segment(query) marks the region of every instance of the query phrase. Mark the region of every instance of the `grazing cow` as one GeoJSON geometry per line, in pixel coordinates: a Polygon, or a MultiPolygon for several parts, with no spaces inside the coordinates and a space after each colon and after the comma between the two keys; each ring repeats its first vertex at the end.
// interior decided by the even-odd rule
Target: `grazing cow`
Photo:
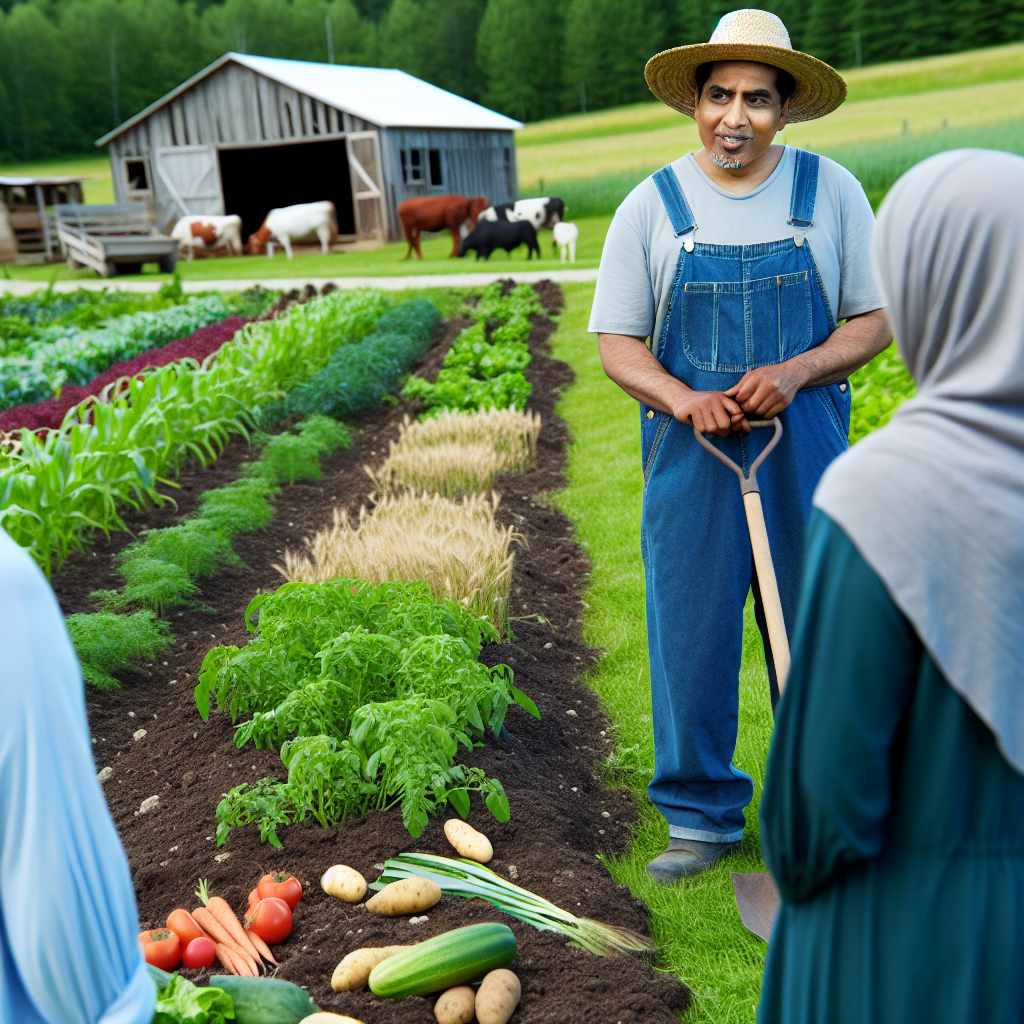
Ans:
{"type": "MultiPolygon", "coordinates": [[[[249,237],[248,250],[253,255],[260,254],[272,239],[278,241],[284,248],[288,259],[293,259],[291,241],[307,238],[315,234],[320,242],[322,254],[327,254],[331,243],[335,241],[338,232],[335,205],[330,201],[317,202],[273,209],[268,213],[261,227],[249,237]]],[[[274,251],[270,248],[267,255],[272,256],[274,251]]]]}
{"type": "Polygon", "coordinates": [[[568,250],[570,263],[576,261],[576,246],[579,232],[576,223],[562,221],[555,224],[553,228],[553,240],[554,246],[561,249],[561,262],[565,262],[568,250]]]}
{"type": "Polygon", "coordinates": [[[525,243],[528,248],[528,259],[532,258],[534,251],[540,259],[540,252],[535,229],[529,221],[516,222],[500,221],[493,222],[480,220],[473,231],[463,240],[458,253],[461,258],[470,250],[475,250],[477,261],[481,258],[488,259],[496,247],[510,252],[525,243]]]}
{"type": "Polygon", "coordinates": [[[459,248],[462,226],[468,222],[470,232],[477,226],[477,219],[481,212],[490,206],[486,197],[480,196],[470,199],[460,195],[415,197],[404,201],[398,206],[398,213],[408,245],[408,249],[405,258],[410,259],[413,249],[422,261],[421,236],[423,231],[450,231],[453,242],[451,257],[460,255],[459,248]]]}
{"type": "Polygon", "coordinates": [[[514,203],[504,203],[481,212],[481,218],[492,222],[504,219],[511,221],[530,221],[536,230],[549,229],[564,219],[564,201],[556,197],[543,197],[539,198],[519,200],[514,203]]]}
{"type": "Polygon", "coordinates": [[[242,220],[238,215],[190,215],[179,218],[171,232],[171,237],[179,242],[179,252],[187,261],[192,259],[196,248],[211,251],[224,248],[232,255],[241,255],[243,251],[241,236],[242,220]]]}

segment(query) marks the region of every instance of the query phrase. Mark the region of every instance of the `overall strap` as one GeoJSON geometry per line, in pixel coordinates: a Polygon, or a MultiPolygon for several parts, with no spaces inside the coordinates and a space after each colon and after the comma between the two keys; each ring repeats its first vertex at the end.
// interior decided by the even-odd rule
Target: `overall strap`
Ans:
{"type": "Polygon", "coordinates": [[[692,252],[694,247],[693,234],[696,229],[696,223],[684,195],[672,165],[668,165],[655,172],[653,178],[672,226],[675,237],[688,236],[684,241],[684,249],[688,252],[692,252]]]}
{"type": "Polygon", "coordinates": [[[799,247],[803,245],[806,229],[812,225],[816,198],[818,174],[820,159],[818,155],[801,149],[795,149],[796,166],[794,172],[790,217],[788,223],[794,227],[794,242],[799,247]]]}

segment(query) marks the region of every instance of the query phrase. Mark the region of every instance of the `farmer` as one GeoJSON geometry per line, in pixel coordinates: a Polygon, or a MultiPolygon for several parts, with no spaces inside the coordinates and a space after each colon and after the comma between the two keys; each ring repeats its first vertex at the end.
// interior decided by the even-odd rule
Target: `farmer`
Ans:
{"type": "Polygon", "coordinates": [[[772,935],[758,1013],[759,1023],[1024,1022],[1024,676],[1024,288],[1024,159],[1005,153],[962,149],[930,158],[902,177],[883,205],[873,245],[874,267],[903,356],[919,390],[885,426],[831,466],[816,492],[791,669],[774,736],[760,812],[765,856],[783,897],[772,935]]]}
{"type": "Polygon", "coordinates": [[[0,921],[0,1021],[4,1024],[147,1024],[153,1017],[155,988],[146,971],[138,942],[138,915],[128,864],[97,779],[88,729],[81,673],[54,594],[28,554],[0,529],[0,620],[3,624],[3,655],[0,659],[0,921]]]}
{"type": "Polygon", "coordinates": [[[842,103],[847,89],[837,71],[794,49],[779,18],[761,10],[739,10],[723,17],[709,42],[658,53],[647,65],[647,81],[657,97],[696,120],[703,149],[671,163],[638,186],[618,209],[604,247],[589,331],[598,333],[605,372],[640,404],[645,485],[642,528],[656,764],[648,793],[669,824],[669,847],[648,865],[648,873],[662,883],[699,873],[739,845],[753,788],[751,777],[731,764],[737,734],[738,686],[746,595],[752,588],[774,703],[777,687],[739,487],[733,473],[699,446],[693,429],[720,436],[716,442],[735,462],[748,467],[771,433],[750,430],[749,421],[782,416],[783,438],[758,475],[786,624],[791,631],[795,613],[804,533],[815,486],[828,463],[846,448],[851,394],[847,377],[892,340],[868,261],[874,215],[858,182],[835,162],[772,142],[786,123],[822,117],[842,103]]]}

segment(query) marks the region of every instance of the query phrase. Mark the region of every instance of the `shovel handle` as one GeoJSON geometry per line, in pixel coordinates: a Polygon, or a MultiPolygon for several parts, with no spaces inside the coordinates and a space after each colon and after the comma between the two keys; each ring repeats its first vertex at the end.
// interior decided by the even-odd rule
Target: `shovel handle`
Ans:
{"type": "Polygon", "coordinates": [[[753,428],[774,427],[774,433],[766,446],[756,458],[750,468],[749,474],[744,474],[742,467],[736,463],[715,446],[693,425],[693,430],[696,439],[705,449],[735,473],[740,481],[741,494],[758,491],[756,474],[761,465],[781,439],[783,428],[780,417],[775,417],[771,420],[750,420],[749,425],[753,428]]]}
{"type": "Polygon", "coordinates": [[[743,494],[743,498],[753,555],[775,668],[779,694],[783,692],[790,665],[790,652],[787,633],[766,528],[760,496],[757,491],[749,491],[743,494]]]}

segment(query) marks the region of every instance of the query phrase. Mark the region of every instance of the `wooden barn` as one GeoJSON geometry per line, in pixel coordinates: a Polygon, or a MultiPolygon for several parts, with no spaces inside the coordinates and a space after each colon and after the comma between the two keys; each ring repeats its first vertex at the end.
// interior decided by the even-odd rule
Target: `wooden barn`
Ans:
{"type": "Polygon", "coordinates": [[[486,195],[493,204],[517,199],[514,133],[522,124],[398,70],[324,64],[229,53],[96,142],[108,147],[117,202],[145,201],[152,205],[156,226],[166,232],[184,214],[239,214],[243,221],[243,238],[258,228],[271,208],[329,199],[336,203],[340,242],[378,242],[402,237],[396,206],[408,197],[436,194],[486,195]]]}

